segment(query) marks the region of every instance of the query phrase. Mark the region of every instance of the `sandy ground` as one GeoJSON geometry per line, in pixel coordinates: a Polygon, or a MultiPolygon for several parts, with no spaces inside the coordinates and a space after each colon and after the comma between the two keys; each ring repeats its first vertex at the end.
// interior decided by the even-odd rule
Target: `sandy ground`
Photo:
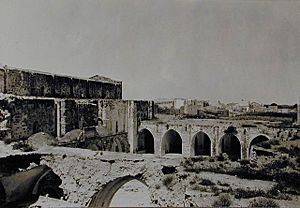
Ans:
{"type": "MultiPolygon", "coordinates": [[[[133,180],[125,184],[118,190],[114,196],[110,205],[112,207],[153,207],[152,203],[151,202],[148,189],[145,185],[140,182],[136,180],[133,180]]],[[[79,204],[69,203],[65,201],[51,198],[47,197],[41,196],[38,201],[30,206],[30,208],[34,208],[38,207],[47,208],[56,207],[60,208],[64,207],[68,208],[81,207],[79,204]]]]}
{"type": "Polygon", "coordinates": [[[133,180],[125,184],[117,191],[112,200],[110,206],[115,207],[142,207],[140,206],[147,207],[153,207],[152,203],[151,202],[148,189],[145,185],[140,182],[136,180],[133,180]]]}
{"type": "Polygon", "coordinates": [[[12,144],[6,144],[2,141],[0,141],[0,157],[6,157],[10,155],[20,154],[24,154],[25,153],[20,150],[13,150],[12,144]]]}
{"type": "Polygon", "coordinates": [[[40,196],[38,200],[38,201],[31,205],[30,206],[29,208],[64,208],[68,208],[83,207],[78,204],[70,203],[63,200],[60,200],[52,198],[41,196],[40,196]]]}
{"type": "MultiPolygon", "coordinates": [[[[60,154],[63,152],[67,155],[73,155],[94,158],[98,158],[104,160],[111,160],[111,159],[124,161],[129,160],[139,161],[150,160],[155,164],[179,166],[181,158],[176,155],[167,155],[168,160],[161,158],[155,158],[151,155],[138,155],[122,153],[104,152],[96,152],[88,150],[78,149],[74,148],[52,147],[48,146],[35,152],[45,153],[60,154]]],[[[148,207],[153,206],[150,201],[150,196],[148,188],[143,184],[137,180],[133,180],[123,185],[113,198],[110,206],[117,207],[148,207]]],[[[197,178],[203,178],[211,180],[216,184],[219,182],[230,184],[230,187],[235,189],[240,187],[251,190],[261,189],[262,190],[268,190],[277,183],[270,181],[253,180],[241,179],[235,176],[228,175],[203,171],[197,174],[197,178]]],[[[212,202],[217,198],[211,195],[212,193],[196,191],[187,188],[186,193],[191,196],[191,200],[197,205],[202,206],[211,206],[212,202]]],[[[54,199],[46,197],[40,197],[38,201],[30,207],[41,207],[45,208],[56,207],[80,207],[80,204],[71,203],[61,200],[54,199]]],[[[18,150],[12,150],[12,145],[6,145],[0,140],[0,157],[4,157],[15,154],[29,154],[27,153],[23,153],[18,150]]],[[[280,205],[282,207],[300,207],[299,198],[292,201],[276,200],[280,205]]],[[[243,199],[239,200],[235,199],[233,205],[237,207],[240,206],[245,207],[249,205],[249,199],[243,199]]],[[[162,186],[161,190],[155,190],[163,193],[166,188],[162,186]]],[[[178,172],[183,172],[182,168],[178,167],[178,172]]],[[[190,177],[194,177],[195,173],[190,173],[190,177]]]]}

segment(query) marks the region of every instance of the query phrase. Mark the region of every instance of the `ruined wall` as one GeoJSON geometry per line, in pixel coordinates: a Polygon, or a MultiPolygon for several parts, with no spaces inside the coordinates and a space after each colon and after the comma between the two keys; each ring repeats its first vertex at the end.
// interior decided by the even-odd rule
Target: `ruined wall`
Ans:
{"type": "Polygon", "coordinates": [[[36,73],[32,73],[30,79],[32,80],[31,93],[28,95],[39,96],[43,96],[47,97],[52,96],[55,90],[54,85],[54,77],[51,75],[44,75],[36,73]]]}
{"type": "Polygon", "coordinates": [[[58,133],[59,138],[60,137],[64,135],[68,132],[75,129],[82,129],[86,127],[93,126],[97,126],[98,124],[98,105],[97,101],[91,100],[85,100],[63,99],[61,100],[57,100],[56,103],[57,108],[59,116],[57,125],[59,126],[60,130],[58,133]]]}
{"type": "Polygon", "coordinates": [[[98,124],[98,110],[99,110],[98,106],[98,102],[95,100],[76,100],[76,107],[78,114],[78,125],[80,129],[84,129],[82,128],[92,126],[97,126],[98,124]]]}
{"type": "Polygon", "coordinates": [[[73,87],[72,84],[73,84],[71,79],[66,77],[54,76],[55,93],[53,97],[57,97],[64,98],[74,97],[73,91],[73,87]]]}
{"type": "Polygon", "coordinates": [[[6,75],[4,70],[0,68],[0,92],[5,92],[5,85],[6,75]]]}
{"type": "Polygon", "coordinates": [[[87,99],[71,99],[41,98],[23,97],[22,99],[18,97],[2,95],[4,100],[0,101],[4,103],[1,108],[3,112],[8,111],[10,115],[8,130],[3,131],[1,134],[5,135],[10,132],[12,133],[12,139],[16,140],[26,138],[37,132],[43,131],[54,136],[62,137],[68,132],[75,129],[82,129],[89,127],[101,125],[111,134],[127,132],[132,131],[130,135],[137,134],[138,130],[138,121],[149,119],[153,117],[150,102],[142,101],[131,101],[104,99],[95,100],[87,99]],[[129,113],[130,107],[129,107],[131,103],[135,113],[131,114],[129,113]],[[133,123],[133,125],[129,125],[129,123],[133,123]]]}
{"type": "Polygon", "coordinates": [[[4,79],[5,87],[4,85],[5,91],[2,93],[6,93],[19,95],[23,95],[27,96],[31,94],[31,89],[33,88],[33,84],[31,81],[31,74],[28,72],[23,72],[16,70],[6,70],[4,71],[5,75],[5,81],[4,79]]]}
{"type": "Polygon", "coordinates": [[[64,99],[44,99],[40,98],[34,99],[31,97],[18,98],[13,96],[9,97],[2,94],[0,101],[0,135],[2,135],[1,139],[8,137],[14,140],[25,139],[37,132],[45,132],[55,136],[61,137],[68,132],[74,129],[84,129],[84,128],[98,125],[98,100],[86,100],[64,99]]]}
{"type": "Polygon", "coordinates": [[[128,126],[128,117],[127,112],[128,110],[127,101],[121,100],[100,100],[98,101],[99,111],[99,116],[101,125],[105,127],[106,129],[112,133],[125,132],[127,132],[128,126]]]}
{"type": "Polygon", "coordinates": [[[105,81],[100,81],[88,79],[82,79],[64,76],[50,74],[34,71],[27,71],[23,70],[15,69],[0,68],[0,92],[5,93],[24,96],[54,97],[59,98],[80,98],[111,99],[122,99],[122,83],[114,81],[113,82],[105,81]]]}
{"type": "Polygon", "coordinates": [[[95,81],[89,81],[88,84],[88,91],[89,97],[94,98],[105,98],[106,96],[103,90],[103,87],[102,86],[98,86],[98,83],[95,81]]]}
{"type": "Polygon", "coordinates": [[[11,139],[14,140],[25,139],[35,133],[40,132],[45,132],[55,136],[56,132],[55,107],[53,100],[31,100],[15,99],[10,101],[6,100],[1,102],[2,106],[1,107],[8,111],[10,115],[8,127],[10,128],[11,135],[11,139]]]}
{"type": "Polygon", "coordinates": [[[88,81],[86,80],[82,80],[74,78],[73,79],[73,84],[72,82],[73,86],[73,96],[77,98],[86,98],[90,96],[88,90],[88,81]]]}
{"type": "Polygon", "coordinates": [[[60,128],[59,137],[74,129],[78,129],[79,128],[78,119],[78,114],[76,108],[76,102],[73,100],[60,100],[57,109],[60,112],[58,112],[60,115],[60,120],[59,120],[57,125],[61,127],[60,128]]]}
{"type": "Polygon", "coordinates": [[[152,101],[146,101],[143,100],[139,101],[134,101],[135,104],[137,109],[137,115],[140,121],[146,120],[150,120],[154,118],[154,102],[152,101]]]}
{"type": "Polygon", "coordinates": [[[128,139],[130,146],[130,151],[135,152],[137,145],[135,141],[137,136],[139,126],[141,121],[145,120],[149,120],[154,117],[153,106],[154,106],[152,101],[137,101],[115,100],[98,100],[99,112],[99,121],[106,129],[112,133],[128,132],[128,139]]]}
{"type": "Polygon", "coordinates": [[[138,146],[137,139],[138,135],[138,131],[142,121],[146,120],[150,120],[154,118],[154,102],[152,101],[129,101],[128,104],[128,140],[130,144],[130,152],[133,153],[137,152],[138,146]]]}

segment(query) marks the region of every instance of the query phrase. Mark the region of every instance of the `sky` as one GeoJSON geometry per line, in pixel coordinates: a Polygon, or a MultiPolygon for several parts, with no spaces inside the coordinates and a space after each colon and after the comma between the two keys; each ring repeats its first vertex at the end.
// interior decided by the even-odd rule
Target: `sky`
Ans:
{"type": "Polygon", "coordinates": [[[73,76],[90,77],[97,74],[123,81],[123,98],[128,99],[185,98],[194,98],[208,100],[220,100],[224,102],[255,101],[262,103],[271,103],[294,104],[300,100],[300,0],[170,0],[0,0],[0,63],[11,66],[73,76]]]}

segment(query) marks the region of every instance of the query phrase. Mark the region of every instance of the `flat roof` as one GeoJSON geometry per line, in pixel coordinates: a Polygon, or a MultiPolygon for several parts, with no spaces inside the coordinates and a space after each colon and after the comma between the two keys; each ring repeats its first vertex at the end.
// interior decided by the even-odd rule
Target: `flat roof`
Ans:
{"type": "Polygon", "coordinates": [[[105,77],[98,75],[94,75],[93,77],[97,76],[105,78],[110,80],[100,80],[89,78],[82,78],[74,76],[65,75],[61,75],[53,73],[45,72],[36,70],[28,69],[19,68],[15,67],[7,66],[0,66],[0,69],[5,70],[14,70],[22,72],[26,72],[36,74],[46,75],[53,76],[64,77],[73,79],[77,79],[82,80],[96,82],[105,83],[114,84],[118,84],[116,85],[122,84],[122,81],[113,80],[113,79],[105,77]]]}

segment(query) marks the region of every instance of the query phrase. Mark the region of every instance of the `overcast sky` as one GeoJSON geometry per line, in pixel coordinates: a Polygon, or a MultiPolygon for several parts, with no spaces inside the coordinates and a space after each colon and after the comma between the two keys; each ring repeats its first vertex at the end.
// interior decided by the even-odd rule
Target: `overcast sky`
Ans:
{"type": "Polygon", "coordinates": [[[0,63],[23,68],[29,68],[49,72],[84,77],[88,77],[97,74],[123,81],[123,95],[125,99],[152,99],[162,97],[176,97],[218,100],[226,102],[248,100],[261,102],[296,103],[300,97],[300,1],[294,0],[208,0],[204,1],[198,0],[92,0],[0,0],[0,63]]]}

